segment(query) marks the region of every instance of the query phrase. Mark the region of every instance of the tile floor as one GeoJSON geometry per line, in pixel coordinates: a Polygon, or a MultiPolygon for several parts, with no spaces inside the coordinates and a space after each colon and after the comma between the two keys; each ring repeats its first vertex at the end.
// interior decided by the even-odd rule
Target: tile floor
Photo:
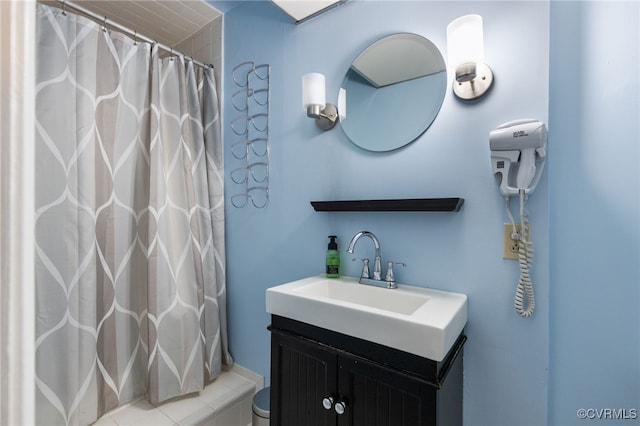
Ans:
{"type": "Polygon", "coordinates": [[[253,395],[264,386],[263,378],[254,373],[239,366],[234,366],[230,370],[226,370],[213,382],[200,392],[192,395],[174,399],[168,402],[154,406],[143,398],[107,413],[96,422],[94,426],[147,426],[251,426],[252,418],[252,407],[253,395]]]}

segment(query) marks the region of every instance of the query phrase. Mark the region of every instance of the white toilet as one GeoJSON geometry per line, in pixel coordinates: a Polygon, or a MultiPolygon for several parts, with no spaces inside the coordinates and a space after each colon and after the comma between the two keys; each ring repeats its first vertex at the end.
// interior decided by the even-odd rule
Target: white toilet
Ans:
{"type": "Polygon", "coordinates": [[[252,408],[253,414],[252,426],[269,426],[270,420],[269,421],[270,415],[270,388],[266,387],[261,390],[254,395],[252,408]]]}

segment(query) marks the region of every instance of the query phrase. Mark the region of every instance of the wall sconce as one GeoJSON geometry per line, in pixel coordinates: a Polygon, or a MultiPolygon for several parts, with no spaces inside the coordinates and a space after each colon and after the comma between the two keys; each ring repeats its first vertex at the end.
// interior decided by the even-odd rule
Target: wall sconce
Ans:
{"type": "Polygon", "coordinates": [[[455,80],[453,84],[453,91],[458,98],[469,101],[480,99],[490,88],[493,81],[493,75],[489,66],[484,63],[483,21],[481,15],[466,15],[453,20],[447,27],[447,45],[449,65],[455,68],[455,80]]]}
{"type": "Polygon", "coordinates": [[[302,91],[303,107],[307,112],[307,116],[315,119],[317,127],[325,131],[331,129],[336,125],[338,116],[338,109],[334,105],[326,103],[325,92],[325,78],[323,74],[317,73],[309,73],[302,76],[302,91]]]}

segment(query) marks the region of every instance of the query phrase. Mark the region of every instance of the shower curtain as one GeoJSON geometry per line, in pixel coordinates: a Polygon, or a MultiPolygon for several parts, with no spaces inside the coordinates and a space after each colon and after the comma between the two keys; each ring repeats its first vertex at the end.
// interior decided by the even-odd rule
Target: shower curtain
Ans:
{"type": "Polygon", "coordinates": [[[222,363],[233,363],[227,349],[222,149],[217,97],[213,73],[181,58],[159,58],[157,47],[138,42],[87,19],[39,4],[37,9],[35,254],[36,258],[36,420],[38,424],[90,424],[106,411],[144,395],[153,403],[199,390],[220,373],[222,363]]]}

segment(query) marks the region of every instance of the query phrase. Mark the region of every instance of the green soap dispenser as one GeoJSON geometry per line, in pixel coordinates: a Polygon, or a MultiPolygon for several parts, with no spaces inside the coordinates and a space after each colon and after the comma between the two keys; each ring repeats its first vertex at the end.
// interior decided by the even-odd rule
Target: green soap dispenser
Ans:
{"type": "Polygon", "coordinates": [[[328,249],[326,255],[326,276],[329,278],[340,278],[340,256],[337,245],[336,240],[337,236],[332,235],[328,237],[330,241],[328,245],[328,249]]]}

